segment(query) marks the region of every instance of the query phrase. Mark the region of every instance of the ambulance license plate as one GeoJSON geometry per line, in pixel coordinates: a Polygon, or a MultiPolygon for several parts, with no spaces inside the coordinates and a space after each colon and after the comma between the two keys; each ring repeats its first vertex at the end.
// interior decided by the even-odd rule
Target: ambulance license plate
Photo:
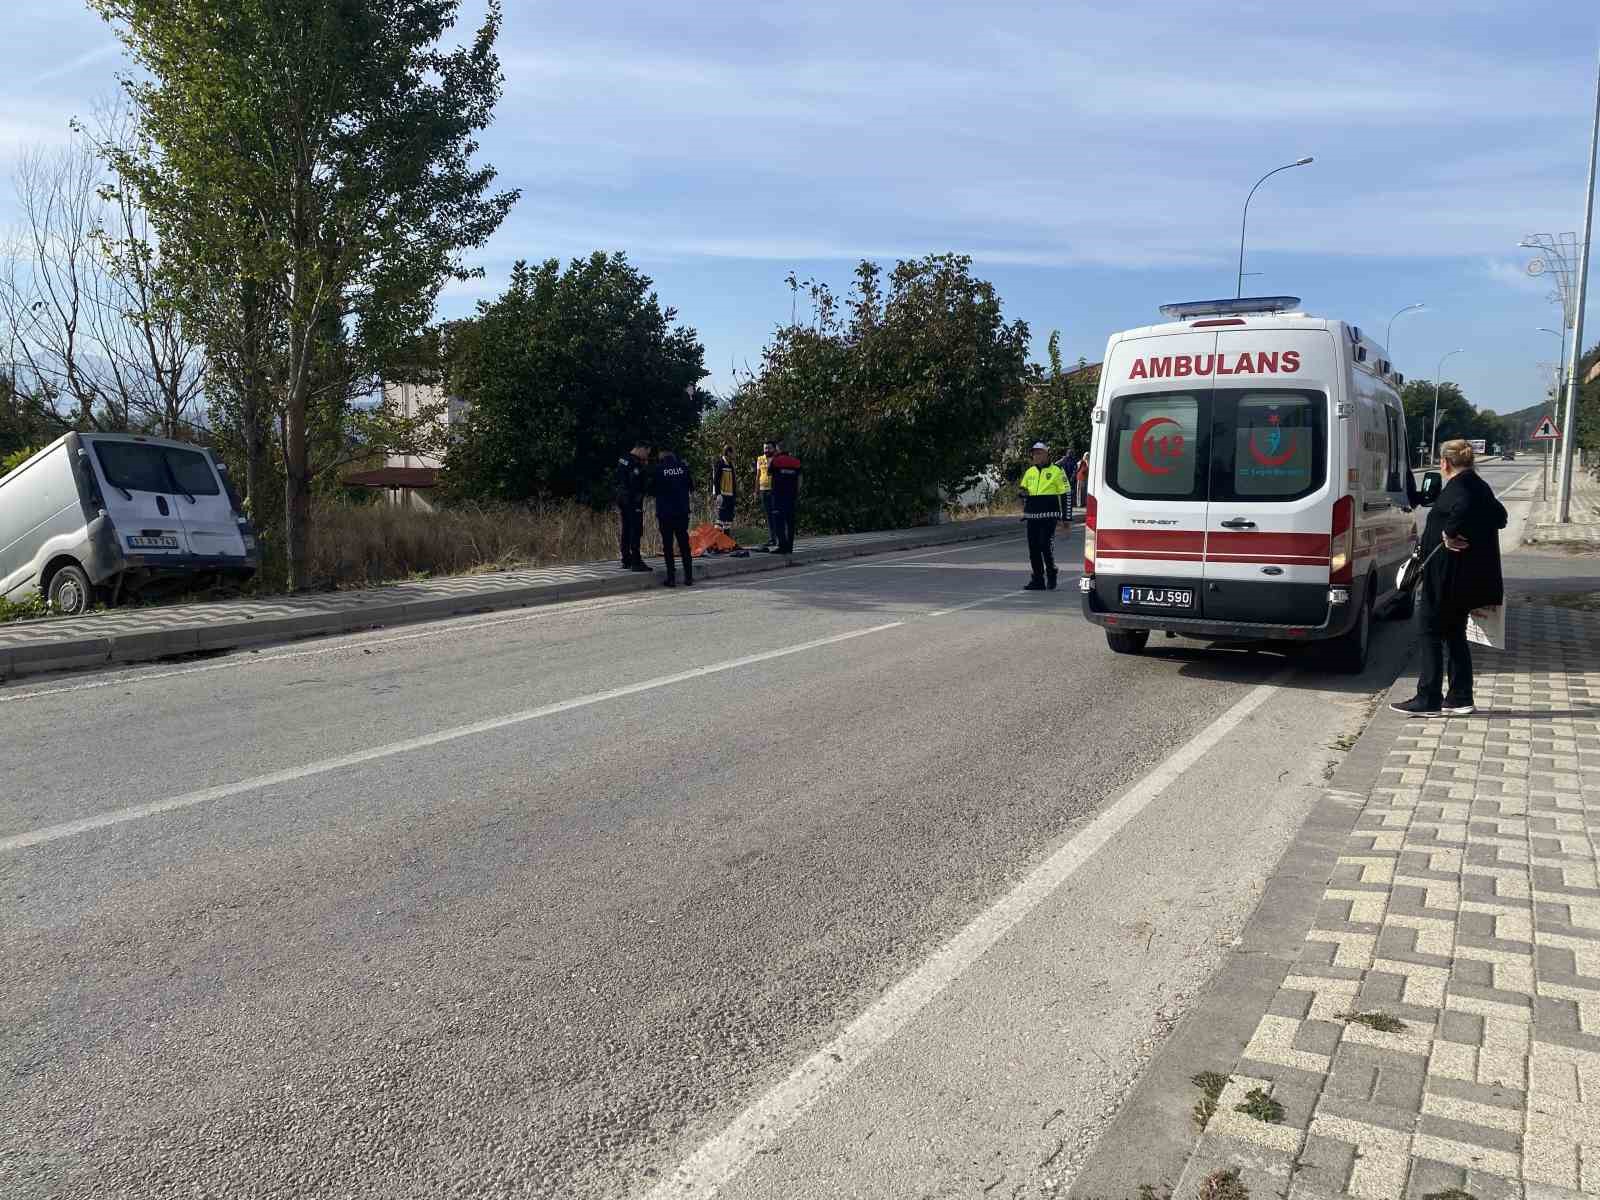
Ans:
{"type": "Polygon", "coordinates": [[[1138,586],[1121,586],[1121,602],[1124,607],[1148,608],[1170,610],[1192,610],[1194,606],[1194,593],[1193,589],[1138,586]]]}
{"type": "Polygon", "coordinates": [[[174,536],[156,536],[134,535],[127,538],[128,546],[133,549],[148,549],[175,550],[179,548],[178,539],[174,536]]]}

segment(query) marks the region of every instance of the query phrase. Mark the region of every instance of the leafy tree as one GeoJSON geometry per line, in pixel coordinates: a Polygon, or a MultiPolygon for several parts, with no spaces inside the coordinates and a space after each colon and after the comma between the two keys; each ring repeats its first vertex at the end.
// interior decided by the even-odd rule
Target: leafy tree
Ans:
{"type": "Polygon", "coordinates": [[[484,243],[517,198],[514,192],[488,195],[494,169],[473,164],[475,134],[490,122],[503,80],[494,48],[502,14],[495,0],[468,46],[446,51],[438,45],[456,20],[461,0],[228,0],[89,0],[119,34],[142,72],[123,81],[133,103],[139,139],[129,150],[112,150],[114,167],[149,213],[166,261],[206,275],[212,284],[183,301],[210,354],[241,359],[231,391],[250,411],[251,434],[271,419],[256,409],[270,388],[284,474],[288,583],[303,587],[314,481],[345,459],[319,459],[317,431],[380,373],[387,358],[425,325],[443,281],[467,276],[461,252],[484,243]]]}
{"type": "Polygon", "coordinates": [[[624,254],[597,253],[572,261],[564,272],[554,258],[534,267],[518,261],[505,294],[480,306],[476,320],[455,323],[442,331],[441,348],[451,392],[469,403],[467,419],[447,450],[445,475],[447,489],[457,496],[517,501],[539,496],[574,497],[603,506],[611,497],[611,468],[634,443],[683,448],[709,401],[696,385],[706,375],[703,347],[693,329],[677,323],[677,311],[660,303],[650,279],[629,264],[624,254]]]}
{"type": "MultiPolygon", "coordinates": [[[[1460,437],[1474,437],[1475,411],[1457,384],[1444,380],[1438,388],[1438,443],[1460,437]]],[[[1432,382],[1413,380],[1403,385],[1402,396],[1407,431],[1414,456],[1417,446],[1429,442],[1433,426],[1435,390],[1432,382]]]]}
{"type": "Polygon", "coordinates": [[[998,438],[1022,411],[1026,392],[1028,329],[1023,321],[1006,322],[993,285],[970,275],[970,258],[947,254],[900,262],[888,274],[869,260],[859,264],[850,293],[841,301],[825,285],[788,278],[792,289],[809,293],[813,320],[778,328],[763,353],[761,367],[710,420],[715,438],[735,443],[741,458],[752,457],[764,439],[781,436],[806,464],[801,517],[813,529],[856,529],[926,520],[947,492],[967,485],[994,461],[998,438]]]}
{"type": "Polygon", "coordinates": [[[1053,331],[1047,345],[1047,361],[1043,368],[1035,367],[1028,388],[1023,415],[1003,450],[1002,471],[1008,478],[1019,477],[1031,461],[1030,446],[1043,440],[1058,457],[1069,449],[1088,450],[1091,434],[1091,416],[1098,383],[1098,372],[1082,359],[1070,370],[1063,367],[1059,345],[1059,332],[1053,331]]]}

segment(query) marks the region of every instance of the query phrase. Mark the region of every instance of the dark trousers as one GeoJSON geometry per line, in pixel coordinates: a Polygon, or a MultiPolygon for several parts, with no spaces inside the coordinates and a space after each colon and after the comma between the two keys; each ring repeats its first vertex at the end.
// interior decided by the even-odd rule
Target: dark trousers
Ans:
{"type": "Polygon", "coordinates": [[[689,517],[685,516],[658,519],[658,528],[664,552],[667,580],[675,579],[674,550],[675,543],[682,556],[684,579],[689,582],[693,579],[692,556],[689,539],[689,517]]]}
{"type": "Polygon", "coordinates": [[[761,491],[760,495],[768,530],[768,544],[776,546],[778,542],[777,529],[775,519],[775,512],[772,493],[770,489],[761,491]]]}
{"type": "Polygon", "coordinates": [[[1053,554],[1053,542],[1058,522],[1056,518],[1032,518],[1025,520],[1031,569],[1034,581],[1043,581],[1046,575],[1055,576],[1057,569],[1053,554]]]}
{"type": "Polygon", "coordinates": [[[785,504],[780,501],[773,504],[772,513],[773,530],[778,553],[789,554],[793,552],[795,533],[796,510],[794,506],[785,504]]]}
{"type": "Polygon", "coordinates": [[[643,510],[625,503],[619,506],[619,542],[621,565],[625,567],[642,562],[641,547],[643,532],[643,510]]]}
{"type": "Polygon", "coordinates": [[[1419,596],[1419,619],[1421,662],[1417,695],[1432,705],[1447,701],[1452,705],[1473,704],[1473,671],[1469,644],[1466,634],[1468,612],[1440,612],[1431,605],[1425,596],[1419,596]],[[1444,692],[1447,653],[1449,682],[1448,697],[1444,692]]]}

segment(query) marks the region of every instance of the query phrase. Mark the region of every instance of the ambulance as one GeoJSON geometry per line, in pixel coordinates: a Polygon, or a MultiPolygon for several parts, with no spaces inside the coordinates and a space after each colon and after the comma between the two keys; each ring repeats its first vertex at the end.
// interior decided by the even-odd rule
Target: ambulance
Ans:
{"type": "MultiPolygon", "coordinates": [[[[1375,611],[1393,592],[1398,569],[1417,541],[1400,384],[1383,349],[1354,325],[1301,312],[1297,297],[1265,297],[1170,304],[1159,310],[1170,322],[1116,333],[1108,341],[1093,415],[1081,588],[1085,617],[1104,628],[1110,650],[1127,655],[1143,652],[1152,633],[1224,643],[1326,643],[1342,669],[1359,672],[1366,666],[1375,611]]],[[[1406,616],[1409,604],[1396,598],[1385,608],[1406,616]]]]}

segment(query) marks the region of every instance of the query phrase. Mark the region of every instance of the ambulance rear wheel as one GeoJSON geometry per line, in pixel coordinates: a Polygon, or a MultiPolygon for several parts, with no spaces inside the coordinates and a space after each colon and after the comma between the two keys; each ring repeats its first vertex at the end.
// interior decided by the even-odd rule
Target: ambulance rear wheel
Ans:
{"type": "Polygon", "coordinates": [[[1367,667],[1370,649],[1373,613],[1373,588],[1370,581],[1363,591],[1358,614],[1350,629],[1333,643],[1331,649],[1338,669],[1350,674],[1361,674],[1367,667]]]}
{"type": "Polygon", "coordinates": [[[1106,629],[1107,644],[1112,652],[1120,654],[1140,654],[1145,648],[1149,638],[1149,631],[1142,629],[1125,631],[1106,629]]]}

